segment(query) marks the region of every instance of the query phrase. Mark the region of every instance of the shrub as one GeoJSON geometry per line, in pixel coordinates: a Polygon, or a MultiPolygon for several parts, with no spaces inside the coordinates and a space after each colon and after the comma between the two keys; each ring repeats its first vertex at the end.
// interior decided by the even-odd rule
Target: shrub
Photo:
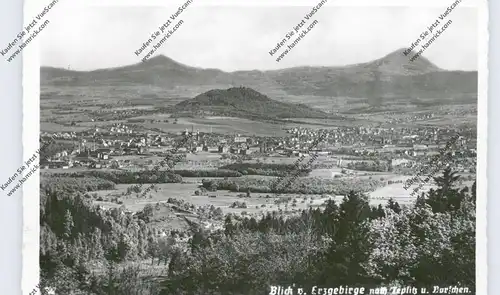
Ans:
{"type": "Polygon", "coordinates": [[[230,208],[247,208],[247,204],[244,202],[234,201],[236,202],[233,202],[230,206],[230,208]]]}

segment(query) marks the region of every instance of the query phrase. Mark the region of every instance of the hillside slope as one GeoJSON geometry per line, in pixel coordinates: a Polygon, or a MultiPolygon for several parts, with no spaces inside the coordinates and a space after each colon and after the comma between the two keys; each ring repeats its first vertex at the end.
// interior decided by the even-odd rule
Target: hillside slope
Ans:
{"type": "Polygon", "coordinates": [[[201,94],[191,99],[180,102],[174,106],[172,112],[178,114],[182,113],[219,115],[250,118],[270,119],[287,118],[330,118],[331,115],[311,108],[306,106],[276,101],[248,87],[234,87],[227,89],[215,89],[201,94]]]}

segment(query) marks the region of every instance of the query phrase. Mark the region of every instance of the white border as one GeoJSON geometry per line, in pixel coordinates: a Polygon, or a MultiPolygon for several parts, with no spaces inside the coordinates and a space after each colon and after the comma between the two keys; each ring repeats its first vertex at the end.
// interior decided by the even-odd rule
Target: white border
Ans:
{"type": "MultiPolygon", "coordinates": [[[[489,36],[488,31],[488,4],[486,0],[463,0],[460,6],[477,6],[479,15],[478,20],[478,60],[478,120],[477,131],[478,135],[477,178],[476,251],[476,294],[487,294],[486,214],[487,182],[486,172],[487,164],[487,107],[488,73],[487,61],[489,36]]],[[[43,31],[23,50],[23,159],[29,159],[39,147],[40,109],[39,103],[40,79],[39,41],[43,31]]],[[[22,260],[22,294],[29,294],[39,282],[39,174],[35,173],[24,184],[22,189],[23,195],[23,237],[22,260]]],[[[333,6],[388,6],[433,7],[446,7],[452,4],[454,0],[376,0],[350,0],[330,0],[324,5],[333,6]]],[[[263,6],[303,6],[312,7],[321,1],[308,0],[195,0],[193,4],[200,5],[263,6]]],[[[166,6],[165,0],[60,0],[52,10],[74,5],[115,6],[166,6]]],[[[49,4],[51,0],[25,0],[24,11],[24,26],[28,25],[32,18],[42,11],[45,6],[49,4]]],[[[185,1],[168,1],[168,6],[177,6],[185,1]]]]}
{"type": "Polygon", "coordinates": [[[478,48],[478,105],[477,142],[477,164],[476,185],[477,191],[476,214],[476,294],[488,294],[488,288],[487,279],[488,275],[487,242],[487,190],[488,186],[487,179],[487,172],[488,120],[488,81],[489,71],[488,67],[489,47],[489,34],[488,27],[489,19],[487,1],[482,1],[478,7],[478,48]]]}
{"type": "MultiPolygon", "coordinates": [[[[21,288],[22,294],[30,294],[39,283],[39,236],[40,232],[39,217],[39,173],[34,173],[24,184],[22,189],[23,209],[22,267],[22,271],[21,288]]],[[[23,160],[30,158],[39,147],[40,113],[39,99],[40,85],[39,35],[30,42],[30,44],[22,51],[23,65],[23,75],[22,79],[23,89],[23,124],[22,128],[23,132],[22,136],[23,140],[23,160]]],[[[27,26],[36,15],[41,12],[40,4],[30,0],[26,0],[24,6],[24,11],[23,28],[27,26]]],[[[47,5],[44,0],[43,5],[47,5]]]]}
{"type": "MultiPolygon", "coordinates": [[[[418,1],[402,0],[327,0],[325,6],[391,6],[414,7],[448,7],[456,0],[422,0],[418,1]]],[[[313,7],[322,0],[195,0],[192,4],[207,6],[298,6],[313,7]]],[[[160,6],[177,7],[187,1],[184,0],[172,0],[168,1],[162,0],[146,0],[142,1],[138,0],[69,0],[75,4],[91,6],[160,6]]],[[[478,7],[481,3],[486,4],[485,0],[462,0],[459,7],[478,7]]]]}

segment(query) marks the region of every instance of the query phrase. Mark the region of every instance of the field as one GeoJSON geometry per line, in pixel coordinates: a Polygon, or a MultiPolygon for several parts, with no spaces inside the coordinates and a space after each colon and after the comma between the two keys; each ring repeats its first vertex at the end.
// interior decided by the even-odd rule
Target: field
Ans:
{"type": "MultiPolygon", "coordinates": [[[[312,207],[322,206],[325,200],[330,199],[341,200],[343,196],[295,194],[282,194],[278,195],[262,193],[251,193],[251,198],[246,198],[244,193],[240,193],[221,190],[214,192],[208,192],[203,195],[195,195],[203,179],[217,179],[213,177],[184,177],[182,183],[155,184],[156,189],[150,190],[146,197],[142,198],[135,194],[126,196],[126,190],[134,184],[117,184],[116,190],[96,191],[97,196],[106,197],[116,197],[124,203],[119,204],[112,202],[96,201],[96,203],[106,208],[121,207],[134,212],[140,211],[148,204],[166,203],[169,198],[173,198],[185,201],[196,206],[208,206],[212,205],[217,208],[221,208],[224,214],[231,213],[241,214],[244,210],[247,215],[259,215],[271,211],[282,210],[287,213],[312,207]],[[231,204],[238,201],[247,203],[247,208],[230,208],[231,204]],[[288,204],[276,205],[275,201],[284,198],[290,198],[288,204]]],[[[389,183],[384,186],[366,194],[370,197],[370,203],[375,206],[380,204],[384,205],[391,197],[400,204],[408,204],[416,198],[409,195],[417,184],[413,184],[408,190],[403,189],[404,183],[389,183]]],[[[385,172],[369,172],[355,171],[355,175],[345,176],[341,178],[376,179],[386,181],[405,181],[411,177],[385,172]]],[[[342,175],[339,167],[328,169],[313,169],[309,177],[332,178],[336,175],[342,175]]],[[[432,182],[423,186],[419,193],[436,187],[432,182]]],[[[251,176],[258,178],[273,178],[270,176],[251,176]]],[[[470,186],[472,182],[466,181],[462,184],[470,186]]],[[[150,184],[145,184],[141,189],[146,189],[150,184]]],[[[64,172],[69,171],[64,168],[64,172]]]]}
{"type": "MultiPolygon", "coordinates": [[[[147,204],[153,204],[165,202],[170,198],[180,199],[197,206],[212,205],[222,209],[224,213],[240,213],[245,210],[250,214],[258,214],[285,208],[284,204],[279,207],[273,202],[278,199],[290,197],[292,200],[288,209],[292,210],[292,206],[293,200],[297,198],[297,203],[293,209],[305,209],[311,206],[321,206],[326,199],[333,198],[339,201],[343,196],[295,194],[281,194],[278,196],[272,194],[260,193],[252,193],[250,198],[243,198],[244,193],[231,192],[222,190],[214,192],[208,192],[203,196],[199,196],[195,195],[195,191],[199,190],[202,179],[216,179],[214,178],[189,178],[185,177],[183,183],[178,183],[156,184],[157,191],[151,190],[145,198],[138,198],[134,195],[128,196],[122,196],[132,184],[118,184],[116,190],[97,191],[98,196],[115,196],[124,203],[120,204],[105,202],[95,202],[105,207],[117,207],[124,206],[127,210],[134,211],[140,211],[147,204]],[[247,209],[230,208],[230,205],[237,201],[247,203],[247,209]]],[[[383,200],[387,201],[391,197],[399,202],[406,203],[409,201],[409,196],[410,190],[404,191],[402,183],[388,185],[369,194],[374,205],[378,204],[383,200]]],[[[339,173],[338,169],[320,169],[312,171],[312,176],[330,178],[332,174],[339,173]]],[[[405,177],[387,173],[379,173],[368,176],[355,176],[361,179],[371,177],[384,177],[385,180],[398,180],[405,177]]],[[[147,188],[150,185],[144,184],[143,189],[147,188]]],[[[268,176],[252,176],[254,177],[263,178],[268,176]]],[[[424,190],[431,188],[428,185],[424,190]]]]}
{"type": "MultiPolygon", "coordinates": [[[[222,209],[224,213],[240,213],[244,211],[251,213],[258,213],[273,210],[277,210],[277,206],[273,202],[280,198],[292,197],[293,198],[312,198],[319,199],[319,196],[311,195],[281,194],[278,198],[271,194],[266,194],[252,193],[250,198],[246,198],[238,197],[239,193],[220,190],[216,192],[209,192],[204,196],[196,196],[194,193],[198,188],[201,183],[201,178],[190,178],[184,183],[155,184],[159,191],[150,191],[147,199],[138,199],[133,196],[126,198],[120,198],[123,202],[125,208],[131,211],[140,211],[147,204],[155,204],[159,202],[165,202],[170,198],[180,199],[193,204],[196,206],[213,205],[222,209]],[[245,201],[249,208],[245,209],[229,208],[231,204],[236,201],[245,201]],[[216,196],[214,199],[208,196],[216,196]],[[271,196],[266,199],[266,195],[271,196]],[[264,207],[260,206],[267,205],[264,207]]],[[[113,195],[120,196],[129,187],[134,184],[119,184],[116,190],[97,191],[98,196],[108,196],[113,195]]],[[[114,203],[97,201],[96,203],[106,207],[119,207],[122,206],[114,203]]],[[[208,180],[214,178],[204,178],[208,180]]],[[[142,187],[147,188],[147,184],[142,187]]]]}
{"type": "Polygon", "coordinates": [[[52,122],[42,122],[44,121],[40,122],[40,130],[46,132],[77,132],[84,131],[90,128],[87,127],[81,126],[67,126],[60,124],[52,122]]]}

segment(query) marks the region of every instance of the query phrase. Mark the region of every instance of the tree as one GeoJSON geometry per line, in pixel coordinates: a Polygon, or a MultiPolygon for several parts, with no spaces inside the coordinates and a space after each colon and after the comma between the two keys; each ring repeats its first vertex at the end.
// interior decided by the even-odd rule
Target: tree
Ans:
{"type": "Polygon", "coordinates": [[[71,238],[74,225],[73,218],[70,211],[68,210],[67,209],[64,218],[64,238],[68,240],[71,238]]]}
{"type": "Polygon", "coordinates": [[[399,203],[395,202],[393,198],[391,197],[388,201],[386,207],[392,210],[396,213],[400,213],[401,211],[401,209],[399,203]]]}
{"type": "Polygon", "coordinates": [[[339,207],[339,213],[336,219],[335,226],[335,231],[331,237],[333,241],[331,245],[320,263],[320,271],[316,282],[319,284],[326,284],[334,280],[337,284],[367,284],[374,283],[368,276],[363,266],[368,259],[373,247],[372,244],[366,241],[366,237],[369,232],[368,219],[372,213],[368,202],[368,198],[364,195],[351,191],[344,199],[343,203],[339,207]]]}
{"type": "Polygon", "coordinates": [[[419,208],[423,208],[427,205],[426,200],[426,198],[425,193],[421,193],[421,195],[417,196],[415,203],[415,207],[419,208]]]}
{"type": "Polygon", "coordinates": [[[100,229],[96,227],[93,232],[91,236],[91,248],[90,253],[91,259],[100,259],[103,257],[104,253],[101,240],[102,236],[101,230],[100,229]]]}
{"type": "Polygon", "coordinates": [[[442,195],[444,195],[452,188],[456,181],[460,178],[455,171],[452,171],[450,167],[447,167],[443,172],[442,176],[435,177],[433,178],[436,184],[439,187],[438,192],[442,195]]]}
{"type": "Polygon", "coordinates": [[[154,258],[159,257],[160,257],[160,249],[159,245],[157,241],[154,237],[150,237],[149,240],[147,252],[149,256],[150,254],[151,260],[151,261],[152,266],[154,262],[154,258]]]}
{"type": "Polygon", "coordinates": [[[235,228],[235,227],[232,222],[232,216],[231,214],[227,214],[224,223],[224,228],[225,234],[230,236],[234,234],[235,228]]]}
{"type": "Polygon", "coordinates": [[[155,209],[152,204],[148,203],[150,204],[145,205],[145,206],[142,211],[142,215],[145,219],[146,222],[149,222],[154,215],[154,211],[155,209]]]}
{"type": "Polygon", "coordinates": [[[380,204],[376,207],[372,207],[372,218],[381,218],[386,216],[385,211],[381,204],[380,204]]]}
{"type": "Polygon", "coordinates": [[[475,205],[476,202],[476,196],[477,190],[476,186],[476,182],[475,180],[471,188],[471,190],[472,200],[475,205]]]}
{"type": "Polygon", "coordinates": [[[131,238],[127,235],[122,233],[119,240],[117,244],[117,247],[118,261],[124,261],[131,253],[132,247],[130,239],[131,238]]]}
{"type": "Polygon", "coordinates": [[[465,196],[465,191],[460,191],[455,187],[455,183],[459,180],[460,176],[456,175],[458,173],[453,171],[448,167],[443,171],[443,175],[441,176],[434,177],[434,180],[439,187],[435,190],[430,190],[428,194],[426,199],[426,203],[431,206],[433,212],[440,212],[453,211],[459,209],[460,205],[462,201],[465,196]]]}
{"type": "MultiPolygon", "coordinates": [[[[428,204],[424,202],[417,206],[403,208],[399,213],[389,210],[385,218],[373,220],[368,238],[375,246],[376,251],[372,251],[369,261],[365,266],[371,276],[386,282],[396,282],[403,285],[412,285],[416,287],[427,287],[440,283],[451,285],[473,288],[475,284],[475,203],[472,196],[456,189],[449,189],[445,198],[460,200],[460,204],[452,210],[436,211],[428,204]],[[455,198],[453,194],[461,197],[455,198]]],[[[432,196],[443,189],[439,186],[436,191],[429,192],[432,196]]],[[[425,200],[426,195],[422,194],[421,199],[425,200]]]]}
{"type": "Polygon", "coordinates": [[[190,244],[192,251],[194,251],[202,249],[209,244],[208,235],[208,233],[204,230],[202,228],[198,228],[194,233],[191,239],[190,244]]]}
{"type": "Polygon", "coordinates": [[[118,295],[118,291],[119,285],[117,281],[116,268],[115,263],[109,263],[107,270],[106,275],[107,280],[104,283],[106,294],[113,295],[118,295]]]}
{"type": "Polygon", "coordinates": [[[167,238],[163,238],[158,241],[159,251],[159,255],[158,264],[159,264],[161,259],[165,260],[164,261],[165,266],[166,265],[168,260],[172,253],[172,250],[176,242],[174,237],[173,234],[171,236],[167,238]]]}

